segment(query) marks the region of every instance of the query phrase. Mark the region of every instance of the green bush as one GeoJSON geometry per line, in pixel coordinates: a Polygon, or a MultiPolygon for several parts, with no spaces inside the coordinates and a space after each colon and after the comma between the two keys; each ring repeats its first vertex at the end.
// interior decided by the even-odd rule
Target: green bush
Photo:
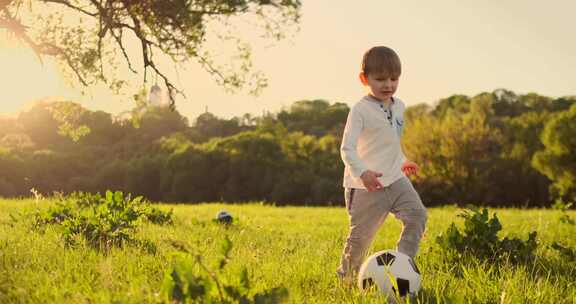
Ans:
{"type": "Polygon", "coordinates": [[[62,197],[55,206],[43,212],[36,211],[34,225],[38,229],[48,224],[57,224],[67,246],[74,245],[78,238],[84,239],[91,247],[102,250],[107,250],[115,246],[119,247],[128,242],[136,241],[133,236],[136,227],[143,221],[149,221],[155,224],[172,224],[172,211],[164,212],[153,207],[141,196],[132,199],[130,194],[125,195],[119,191],[107,191],[105,197],[99,194],[79,193],[74,193],[66,197],[62,197]]]}
{"type": "Polygon", "coordinates": [[[529,234],[528,240],[524,241],[516,238],[509,238],[499,239],[497,234],[503,228],[495,212],[491,218],[485,208],[480,211],[477,209],[468,209],[457,216],[464,218],[464,228],[462,232],[458,229],[455,223],[451,224],[447,231],[441,234],[437,237],[436,241],[443,250],[454,252],[459,255],[471,255],[478,258],[498,262],[506,260],[513,262],[525,262],[532,261],[535,257],[535,253],[537,246],[536,238],[537,233],[534,231],[529,234]]]}

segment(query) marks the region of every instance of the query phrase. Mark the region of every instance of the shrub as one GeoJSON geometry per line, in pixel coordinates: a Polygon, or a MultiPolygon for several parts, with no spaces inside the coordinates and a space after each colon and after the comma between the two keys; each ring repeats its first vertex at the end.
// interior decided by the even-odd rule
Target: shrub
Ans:
{"type": "Polygon", "coordinates": [[[133,237],[134,231],[141,221],[146,220],[156,224],[167,224],[172,223],[172,211],[164,212],[153,207],[142,197],[131,198],[130,194],[125,195],[119,191],[107,191],[105,197],[99,194],[79,193],[74,193],[67,197],[62,197],[55,206],[43,212],[36,211],[34,225],[38,229],[48,224],[58,224],[64,240],[67,246],[74,245],[78,237],[84,239],[91,247],[102,250],[107,250],[115,246],[121,246],[125,243],[135,241],[133,237]]]}
{"type": "Polygon", "coordinates": [[[443,233],[438,236],[436,241],[442,249],[449,251],[455,252],[460,255],[470,255],[495,262],[506,260],[513,262],[526,262],[534,259],[537,246],[536,238],[537,233],[534,231],[529,234],[528,240],[524,241],[516,238],[509,238],[499,239],[497,235],[502,228],[501,224],[495,213],[490,217],[487,209],[483,208],[481,212],[477,209],[469,209],[458,215],[465,219],[462,233],[454,223],[443,233]]]}

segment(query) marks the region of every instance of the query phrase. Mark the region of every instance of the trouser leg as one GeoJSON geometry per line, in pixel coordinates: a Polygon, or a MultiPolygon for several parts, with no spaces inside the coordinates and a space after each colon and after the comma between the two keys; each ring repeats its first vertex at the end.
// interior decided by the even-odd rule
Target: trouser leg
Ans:
{"type": "Polygon", "coordinates": [[[408,178],[403,178],[391,185],[391,192],[394,203],[391,212],[402,222],[403,226],[401,235],[397,243],[397,250],[402,253],[414,258],[418,251],[420,242],[425,230],[427,219],[427,212],[418,194],[408,178]]]}
{"type": "Polygon", "coordinates": [[[342,255],[340,266],[337,271],[341,277],[353,277],[358,271],[360,267],[367,250],[373,239],[375,234],[385,218],[388,212],[386,205],[382,201],[383,191],[369,192],[363,189],[345,189],[345,200],[350,222],[350,229],[342,255]]]}

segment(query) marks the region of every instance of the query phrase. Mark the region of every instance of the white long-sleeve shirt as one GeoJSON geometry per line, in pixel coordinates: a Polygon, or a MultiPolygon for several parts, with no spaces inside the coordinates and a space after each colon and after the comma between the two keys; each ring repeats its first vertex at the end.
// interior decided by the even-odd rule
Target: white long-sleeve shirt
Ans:
{"type": "Polygon", "coordinates": [[[379,180],[383,186],[387,186],[404,176],[401,167],[406,158],[403,153],[400,142],[400,138],[403,128],[403,115],[405,108],[404,102],[394,97],[390,107],[392,113],[390,122],[383,103],[370,96],[365,96],[352,107],[348,115],[341,146],[341,156],[345,165],[343,187],[366,189],[359,176],[368,169],[382,174],[379,180]]]}

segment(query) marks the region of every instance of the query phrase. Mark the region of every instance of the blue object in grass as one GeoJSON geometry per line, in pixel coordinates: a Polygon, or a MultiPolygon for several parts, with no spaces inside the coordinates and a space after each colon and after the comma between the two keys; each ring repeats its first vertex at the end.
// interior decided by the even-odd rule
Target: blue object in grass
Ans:
{"type": "Polygon", "coordinates": [[[233,220],[233,219],[232,215],[225,210],[221,210],[217,215],[215,220],[220,223],[227,224],[231,224],[233,220]]]}

